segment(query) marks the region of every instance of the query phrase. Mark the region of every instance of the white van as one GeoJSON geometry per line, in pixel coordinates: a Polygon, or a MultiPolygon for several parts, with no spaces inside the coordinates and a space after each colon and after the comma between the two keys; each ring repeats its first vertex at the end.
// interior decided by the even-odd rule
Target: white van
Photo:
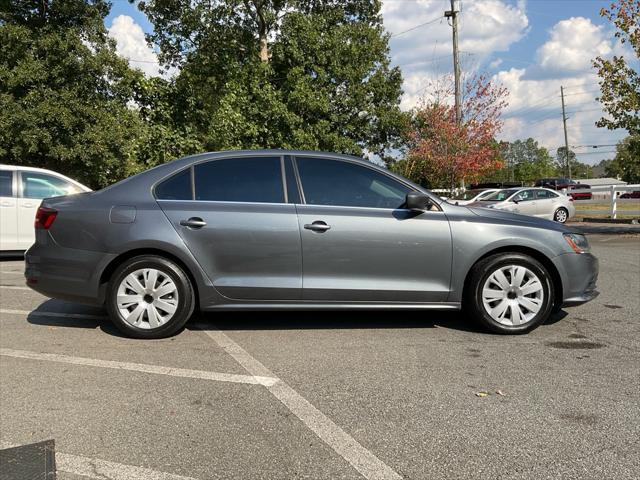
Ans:
{"type": "Polygon", "coordinates": [[[58,196],[90,191],[90,189],[76,181],[55,172],[43,169],[19,166],[0,165],[0,252],[27,250],[35,241],[34,221],[37,209],[43,198],[58,196]]]}

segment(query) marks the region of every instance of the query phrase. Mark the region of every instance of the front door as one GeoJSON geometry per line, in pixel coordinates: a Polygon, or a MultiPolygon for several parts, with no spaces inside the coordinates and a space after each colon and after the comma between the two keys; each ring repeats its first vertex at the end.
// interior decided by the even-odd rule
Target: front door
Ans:
{"type": "Polygon", "coordinates": [[[211,160],[182,171],[157,186],[155,193],[159,204],[193,255],[210,278],[218,292],[231,299],[255,300],[295,300],[301,298],[302,271],[301,246],[295,206],[288,201],[283,179],[284,161],[279,157],[252,156],[211,160]]]}
{"type": "Polygon", "coordinates": [[[513,212],[525,215],[535,216],[538,214],[537,205],[535,194],[535,190],[523,190],[516,195],[512,200],[515,204],[512,209],[513,212]]]}
{"type": "Polygon", "coordinates": [[[412,188],[388,175],[358,162],[299,156],[296,160],[303,196],[303,204],[297,205],[302,243],[303,267],[303,299],[316,301],[373,302],[438,302],[447,300],[450,284],[452,246],[449,224],[445,214],[438,210],[416,213],[402,208],[406,195],[412,188]]]}

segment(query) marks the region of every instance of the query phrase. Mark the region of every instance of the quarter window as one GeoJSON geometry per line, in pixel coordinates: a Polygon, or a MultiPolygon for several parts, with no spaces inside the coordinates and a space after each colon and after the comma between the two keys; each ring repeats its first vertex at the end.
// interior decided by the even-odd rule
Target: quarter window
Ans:
{"type": "Polygon", "coordinates": [[[298,157],[297,163],[306,204],[397,209],[404,204],[406,195],[412,189],[373,169],[348,162],[320,158],[298,157]]]}
{"type": "Polygon", "coordinates": [[[13,190],[12,186],[13,178],[13,172],[6,170],[0,170],[0,197],[13,197],[13,190]]]}
{"type": "Polygon", "coordinates": [[[80,188],[60,178],[45,174],[23,171],[21,175],[23,187],[22,196],[26,198],[40,199],[58,196],[68,195],[80,192],[80,188]]]}
{"type": "Polygon", "coordinates": [[[216,160],[196,165],[194,170],[195,192],[196,200],[207,201],[218,201],[264,203],[284,203],[284,189],[283,185],[281,161],[279,157],[244,157],[216,160]]]}
{"type": "Polygon", "coordinates": [[[155,189],[156,198],[162,200],[192,200],[191,169],[189,168],[174,175],[157,185],[155,189]]]}

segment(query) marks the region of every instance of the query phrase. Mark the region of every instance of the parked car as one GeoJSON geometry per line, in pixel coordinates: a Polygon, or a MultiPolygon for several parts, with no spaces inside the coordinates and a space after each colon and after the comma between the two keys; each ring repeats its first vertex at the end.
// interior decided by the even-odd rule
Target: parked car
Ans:
{"type": "Polygon", "coordinates": [[[541,179],[535,182],[535,186],[559,191],[567,189],[567,194],[576,200],[588,200],[592,199],[592,193],[579,190],[590,189],[590,185],[578,183],[572,180],[562,177],[556,177],[552,178],[547,178],[541,179]]]}
{"type": "Polygon", "coordinates": [[[91,194],[45,199],[37,214],[35,243],[25,254],[25,281],[32,289],[51,297],[106,306],[110,319],[127,335],[140,338],[158,338],[179,332],[197,307],[202,311],[235,310],[276,310],[395,309],[456,310],[463,308],[484,326],[498,333],[526,333],[547,319],[553,309],[584,303],[595,297],[598,264],[585,237],[554,222],[500,211],[453,205],[408,180],[364,160],[342,155],[313,152],[268,150],[210,153],[183,158],[154,168],[91,194]]]}
{"type": "Polygon", "coordinates": [[[474,189],[472,190],[467,190],[453,197],[446,199],[450,202],[459,205],[467,205],[474,202],[479,201],[497,191],[499,189],[474,189]]]}
{"type": "Polygon", "coordinates": [[[543,218],[556,221],[560,223],[564,223],[575,215],[575,209],[572,198],[552,190],[543,188],[518,188],[514,189],[507,189],[501,190],[470,205],[472,206],[479,206],[509,211],[515,213],[543,218]]]}
{"type": "Polygon", "coordinates": [[[55,172],[43,169],[18,166],[0,165],[0,252],[25,251],[34,241],[34,223],[37,210],[41,200],[48,197],[62,196],[82,192],[88,192],[90,189],[76,181],[55,172]]]}
{"type": "Polygon", "coordinates": [[[632,191],[630,192],[626,192],[621,195],[620,196],[621,199],[633,199],[640,198],[640,191],[632,191]]]}

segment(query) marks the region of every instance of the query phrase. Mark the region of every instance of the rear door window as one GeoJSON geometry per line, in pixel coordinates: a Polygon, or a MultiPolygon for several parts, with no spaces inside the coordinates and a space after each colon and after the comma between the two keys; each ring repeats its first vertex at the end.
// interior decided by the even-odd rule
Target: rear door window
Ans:
{"type": "Polygon", "coordinates": [[[208,161],[194,166],[195,200],[207,201],[262,203],[285,203],[281,157],[239,157],[208,161]]]}
{"type": "Polygon", "coordinates": [[[82,190],[75,185],[63,179],[47,174],[28,171],[21,171],[22,187],[22,198],[42,199],[52,197],[68,195],[80,192],[82,190]]]}
{"type": "Polygon", "coordinates": [[[192,200],[191,168],[187,168],[158,184],[155,189],[156,198],[160,200],[192,200]]]}
{"type": "Polygon", "coordinates": [[[13,197],[13,172],[8,170],[0,170],[0,197],[13,197]]]}

